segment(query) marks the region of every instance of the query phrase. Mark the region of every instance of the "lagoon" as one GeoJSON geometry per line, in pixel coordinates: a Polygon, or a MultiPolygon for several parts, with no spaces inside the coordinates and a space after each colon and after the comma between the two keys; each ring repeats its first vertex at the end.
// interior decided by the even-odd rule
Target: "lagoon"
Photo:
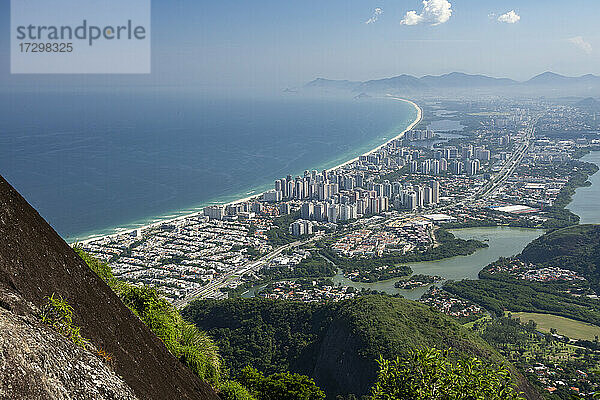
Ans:
{"type": "MultiPolygon", "coordinates": [[[[600,171],[588,178],[592,185],[588,187],[582,187],[577,189],[572,201],[567,207],[574,213],[580,216],[580,224],[600,224],[600,171]]],[[[581,158],[581,161],[592,163],[600,166],[600,151],[594,151],[581,158]]]]}
{"type": "MultiPolygon", "coordinates": [[[[501,257],[508,257],[520,253],[527,244],[543,234],[544,230],[507,227],[486,227],[482,228],[470,228],[451,230],[454,235],[463,239],[476,239],[486,242],[489,247],[481,249],[468,256],[459,256],[436,261],[421,262],[408,264],[413,270],[414,274],[438,275],[447,280],[478,279],[478,272],[485,266],[501,257]]],[[[364,288],[385,292],[389,294],[400,294],[405,298],[417,300],[427,291],[428,287],[417,288],[410,290],[400,289],[393,287],[398,278],[374,283],[355,283],[339,274],[334,279],[335,284],[340,283],[347,286],[352,286],[359,289],[364,288]]],[[[442,282],[437,285],[441,286],[442,282]]]]}

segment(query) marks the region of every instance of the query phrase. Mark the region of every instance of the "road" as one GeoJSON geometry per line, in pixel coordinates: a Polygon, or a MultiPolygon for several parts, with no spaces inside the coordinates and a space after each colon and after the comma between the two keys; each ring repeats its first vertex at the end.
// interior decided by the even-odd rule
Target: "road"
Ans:
{"type": "Polygon", "coordinates": [[[537,119],[528,127],[524,142],[520,144],[516,152],[514,152],[509,160],[503,165],[501,170],[495,175],[492,178],[482,189],[476,196],[476,198],[484,199],[492,195],[513,173],[520,164],[523,158],[528,152],[532,145],[532,140],[535,134],[535,126],[537,119]]]}
{"type": "Polygon", "coordinates": [[[240,277],[249,272],[258,272],[263,266],[274,258],[278,256],[283,252],[287,250],[316,240],[322,237],[322,234],[318,234],[310,238],[304,240],[300,240],[280,247],[265,255],[258,260],[247,263],[239,269],[225,274],[219,278],[200,288],[191,292],[185,298],[172,302],[178,308],[182,308],[194,299],[207,297],[215,293],[220,291],[221,288],[226,286],[232,279],[240,277]]]}

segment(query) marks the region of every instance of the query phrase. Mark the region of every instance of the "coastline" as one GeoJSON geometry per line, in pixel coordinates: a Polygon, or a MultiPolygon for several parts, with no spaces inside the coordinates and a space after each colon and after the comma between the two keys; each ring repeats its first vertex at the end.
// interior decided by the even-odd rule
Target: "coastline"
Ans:
{"type": "MultiPolygon", "coordinates": [[[[333,167],[326,169],[328,171],[333,171],[342,168],[359,160],[360,157],[369,155],[388,145],[392,142],[403,137],[408,132],[415,128],[421,122],[423,115],[422,109],[414,102],[410,100],[397,97],[388,94],[386,98],[407,103],[413,106],[417,110],[417,115],[414,121],[405,129],[400,133],[378,146],[360,155],[333,167]]],[[[72,245],[78,243],[85,244],[109,237],[117,236],[132,233],[139,229],[143,229],[154,228],[166,223],[183,220],[187,218],[203,215],[203,210],[188,213],[172,218],[167,218],[148,224],[129,229],[118,230],[116,227],[115,233],[94,235],[83,240],[75,240],[68,243],[72,245]]],[[[226,206],[249,201],[259,197],[265,192],[256,192],[249,196],[237,199],[224,203],[212,203],[226,206]]]]}
{"type": "Polygon", "coordinates": [[[384,143],[354,158],[327,170],[330,171],[336,170],[359,160],[360,157],[369,155],[377,151],[386,146],[392,142],[403,137],[405,134],[413,129],[421,122],[423,115],[422,109],[418,105],[412,101],[405,99],[388,95],[388,98],[395,100],[404,102],[412,105],[417,111],[417,116],[415,120],[403,131],[397,135],[390,139],[384,143]]]}

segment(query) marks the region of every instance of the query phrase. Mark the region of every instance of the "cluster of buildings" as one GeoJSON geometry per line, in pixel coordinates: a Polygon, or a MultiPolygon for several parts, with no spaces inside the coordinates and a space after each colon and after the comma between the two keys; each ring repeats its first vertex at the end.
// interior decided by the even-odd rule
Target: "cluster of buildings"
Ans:
{"type": "Polygon", "coordinates": [[[380,184],[372,179],[367,180],[365,173],[360,171],[348,173],[345,169],[336,171],[310,172],[306,171],[303,177],[292,178],[291,176],[276,181],[274,190],[264,193],[262,198],[263,202],[284,202],[295,201],[300,204],[301,218],[305,220],[334,223],[350,221],[369,215],[379,214],[392,208],[414,210],[418,208],[437,205],[440,200],[440,186],[438,181],[432,180],[423,185],[395,182],[384,180],[380,184]]]}
{"type": "Polygon", "coordinates": [[[429,129],[424,129],[426,130],[413,130],[405,133],[405,139],[409,141],[417,141],[430,140],[434,138],[435,137],[435,133],[433,130],[429,129]]]}
{"type": "Polygon", "coordinates": [[[571,395],[581,398],[592,398],[595,392],[587,392],[584,388],[593,386],[589,378],[588,373],[579,369],[575,370],[574,374],[568,373],[565,369],[558,365],[554,364],[547,365],[543,363],[536,363],[525,369],[529,374],[534,375],[549,393],[556,394],[565,392],[571,395]]]}
{"type": "Polygon", "coordinates": [[[261,297],[271,299],[311,302],[315,302],[338,301],[352,298],[356,296],[354,289],[344,286],[323,285],[316,281],[312,281],[310,285],[302,284],[292,281],[281,281],[273,284],[263,290],[260,294],[261,297]]]}
{"type": "Polygon", "coordinates": [[[311,257],[311,252],[307,250],[295,249],[295,250],[287,252],[271,259],[267,265],[267,268],[284,267],[293,268],[304,260],[311,257]]]}
{"type": "Polygon", "coordinates": [[[492,275],[497,274],[507,274],[512,276],[516,279],[541,282],[564,281],[585,281],[584,277],[580,276],[577,272],[559,267],[548,267],[536,268],[536,264],[527,263],[515,257],[510,259],[505,259],[500,262],[494,263],[486,267],[484,271],[492,275]]]}
{"type": "Polygon", "coordinates": [[[471,144],[466,144],[459,147],[455,146],[448,146],[434,151],[432,159],[418,160],[414,159],[408,163],[410,173],[420,173],[428,175],[442,175],[450,173],[456,175],[463,175],[474,176],[480,174],[482,165],[491,161],[491,151],[483,147],[475,147],[471,144]]]}
{"type": "Polygon", "coordinates": [[[547,268],[533,269],[525,271],[518,275],[518,278],[523,280],[543,282],[560,281],[585,281],[585,278],[577,274],[575,271],[564,269],[557,267],[545,267],[547,268]]]}
{"type": "Polygon", "coordinates": [[[362,229],[350,232],[341,237],[332,245],[332,249],[337,253],[343,256],[350,257],[380,257],[386,252],[398,252],[402,254],[409,252],[418,247],[430,247],[433,243],[433,228],[432,224],[424,223],[416,223],[408,222],[392,228],[388,225],[375,229],[362,229]]]}
{"type": "Polygon", "coordinates": [[[437,310],[447,315],[458,318],[470,317],[474,315],[481,315],[484,311],[481,307],[469,301],[453,297],[451,294],[439,288],[434,287],[424,294],[419,301],[423,303],[431,306],[437,310]]]}
{"type": "Polygon", "coordinates": [[[173,300],[180,299],[224,274],[233,272],[251,260],[246,249],[253,249],[260,252],[267,252],[273,249],[266,239],[252,234],[247,223],[212,220],[205,216],[195,215],[166,223],[162,223],[145,229],[102,238],[85,243],[82,248],[95,257],[108,263],[117,278],[136,284],[142,283],[149,286],[156,287],[167,297],[173,300]]]}
{"type": "Polygon", "coordinates": [[[425,287],[444,280],[445,279],[440,276],[416,275],[412,275],[409,279],[401,280],[395,283],[395,287],[400,289],[409,290],[421,287],[425,287]]]}

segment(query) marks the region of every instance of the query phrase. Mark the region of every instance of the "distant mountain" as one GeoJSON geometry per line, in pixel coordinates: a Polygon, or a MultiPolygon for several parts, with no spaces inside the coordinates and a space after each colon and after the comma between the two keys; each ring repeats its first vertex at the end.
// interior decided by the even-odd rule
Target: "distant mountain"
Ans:
{"type": "Polygon", "coordinates": [[[371,98],[373,97],[363,92],[354,97],[355,100],[365,99],[367,98],[371,98]]]}
{"type": "Polygon", "coordinates": [[[536,76],[525,82],[525,84],[530,85],[547,85],[558,86],[568,84],[600,84],[600,77],[590,74],[585,75],[578,77],[570,77],[550,72],[546,72],[536,76]]]}
{"type": "Polygon", "coordinates": [[[397,90],[420,90],[425,89],[428,87],[416,77],[409,75],[401,75],[395,77],[377,80],[366,81],[359,85],[359,89],[362,91],[374,91],[397,90]]]}
{"type": "Polygon", "coordinates": [[[439,88],[476,87],[487,87],[508,86],[518,84],[518,82],[504,78],[494,78],[481,75],[471,75],[463,73],[455,72],[435,77],[430,75],[419,78],[405,74],[389,78],[360,82],[344,80],[331,80],[319,78],[305,85],[306,88],[313,88],[343,90],[359,91],[364,92],[376,92],[393,90],[400,91],[420,91],[439,88]]]}
{"type": "Polygon", "coordinates": [[[345,80],[331,80],[322,78],[318,78],[310,82],[305,85],[306,88],[332,89],[341,90],[354,90],[358,88],[361,84],[361,82],[356,82],[345,80]]]}
{"type": "Polygon", "coordinates": [[[546,72],[536,76],[524,82],[521,82],[506,78],[498,78],[477,74],[469,74],[458,72],[453,72],[447,74],[436,76],[429,75],[418,78],[414,76],[405,74],[394,77],[361,82],[345,80],[331,80],[319,78],[305,85],[307,89],[343,90],[348,91],[368,93],[398,92],[417,93],[449,89],[471,89],[502,88],[518,90],[527,90],[543,88],[562,88],[568,85],[575,87],[596,87],[600,90],[600,77],[590,74],[577,77],[570,77],[550,72],[546,72]]]}
{"type": "Polygon", "coordinates": [[[596,111],[600,110],[600,101],[599,101],[592,97],[588,97],[588,98],[582,100],[576,103],[575,106],[580,108],[589,110],[596,111]]]}
{"type": "Polygon", "coordinates": [[[446,87],[450,88],[455,87],[483,87],[506,86],[519,84],[518,82],[507,78],[495,78],[482,75],[473,75],[456,72],[451,73],[439,76],[430,76],[430,75],[420,78],[420,81],[430,87],[446,87]]]}

